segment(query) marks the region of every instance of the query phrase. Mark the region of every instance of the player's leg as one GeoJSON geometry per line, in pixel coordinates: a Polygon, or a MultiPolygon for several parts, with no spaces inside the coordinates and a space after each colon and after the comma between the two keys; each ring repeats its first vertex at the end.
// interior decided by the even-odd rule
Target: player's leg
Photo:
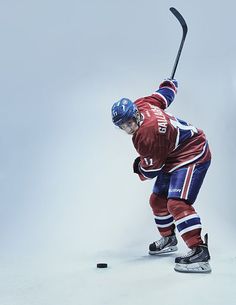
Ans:
{"type": "Polygon", "coordinates": [[[183,272],[210,272],[210,266],[208,262],[210,257],[206,241],[205,244],[201,237],[201,231],[202,227],[200,218],[196,211],[192,205],[195,201],[200,189],[206,173],[211,162],[207,162],[200,164],[194,164],[187,166],[189,167],[179,169],[172,173],[170,180],[170,184],[168,198],[167,207],[170,213],[173,217],[178,230],[186,244],[192,251],[186,256],[176,258],[176,263],[175,270],[183,272]]]}
{"type": "Polygon", "coordinates": [[[175,228],[173,216],[170,213],[167,208],[167,193],[169,186],[169,181],[170,175],[161,174],[157,179],[154,186],[153,191],[150,197],[150,205],[152,209],[156,225],[159,232],[162,237],[161,239],[150,244],[149,249],[149,254],[153,255],[176,251],[177,249],[177,240],[174,232],[175,228]]]}

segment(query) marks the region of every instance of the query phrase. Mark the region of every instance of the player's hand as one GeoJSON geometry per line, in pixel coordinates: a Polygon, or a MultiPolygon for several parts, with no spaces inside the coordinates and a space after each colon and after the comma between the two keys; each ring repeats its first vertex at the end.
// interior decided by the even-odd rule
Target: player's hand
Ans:
{"type": "Polygon", "coordinates": [[[139,158],[141,157],[138,157],[134,160],[133,165],[133,172],[137,174],[140,174],[139,165],[141,159],[139,158]]]}
{"type": "Polygon", "coordinates": [[[178,87],[178,83],[176,79],[172,79],[168,78],[166,79],[160,84],[159,88],[167,86],[170,86],[171,83],[173,87],[176,87],[172,89],[177,89],[178,87]]]}

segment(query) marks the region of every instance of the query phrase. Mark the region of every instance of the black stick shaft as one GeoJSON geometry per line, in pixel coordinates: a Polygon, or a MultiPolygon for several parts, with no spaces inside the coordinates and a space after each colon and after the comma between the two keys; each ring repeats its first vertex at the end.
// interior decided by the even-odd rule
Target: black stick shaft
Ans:
{"type": "Polygon", "coordinates": [[[175,8],[171,7],[170,10],[173,13],[180,23],[182,27],[183,32],[181,42],[178,51],[175,61],[172,71],[171,75],[171,79],[173,79],[175,75],[175,74],[179,61],[182,51],[185,40],[187,33],[188,30],[186,22],[183,17],[175,8]]]}

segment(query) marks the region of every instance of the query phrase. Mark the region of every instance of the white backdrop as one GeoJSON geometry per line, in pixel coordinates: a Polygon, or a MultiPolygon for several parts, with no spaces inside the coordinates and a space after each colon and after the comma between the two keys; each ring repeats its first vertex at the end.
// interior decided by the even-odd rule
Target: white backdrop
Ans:
{"type": "MultiPolygon", "coordinates": [[[[235,170],[234,157],[236,149],[234,138],[235,123],[234,118],[236,90],[236,42],[234,38],[235,18],[235,2],[230,0],[222,2],[208,1],[110,1],[106,0],[82,1],[65,0],[58,1],[0,0],[0,35],[1,39],[0,74],[1,87],[0,94],[1,105],[0,110],[1,168],[0,172],[1,198],[0,245],[3,265],[11,266],[27,257],[34,261],[42,258],[79,257],[83,254],[95,254],[99,256],[111,250],[111,257],[124,250],[133,249],[146,253],[147,245],[157,237],[148,202],[153,182],[140,182],[132,172],[132,163],[136,155],[129,136],[125,135],[111,125],[110,110],[112,103],[122,97],[136,98],[152,93],[163,79],[170,75],[181,37],[181,29],[177,21],[169,11],[169,6],[174,6],[184,15],[190,28],[176,75],[179,82],[179,91],[175,102],[169,111],[203,129],[207,135],[212,151],[213,161],[195,207],[202,218],[204,232],[208,232],[213,256],[222,253],[235,236],[235,213],[234,192],[235,170]]],[[[2,296],[8,295],[5,289],[2,296]]]]}

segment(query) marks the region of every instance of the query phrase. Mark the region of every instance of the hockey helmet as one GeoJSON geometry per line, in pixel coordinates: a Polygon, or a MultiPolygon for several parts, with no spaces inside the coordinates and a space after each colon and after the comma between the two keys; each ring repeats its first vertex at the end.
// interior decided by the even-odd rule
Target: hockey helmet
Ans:
{"type": "Polygon", "coordinates": [[[137,107],[130,99],[126,98],[123,98],[117,102],[114,103],[112,107],[112,120],[115,125],[120,127],[123,124],[129,120],[132,119],[139,125],[140,119],[139,111],[138,111],[137,107]]]}

